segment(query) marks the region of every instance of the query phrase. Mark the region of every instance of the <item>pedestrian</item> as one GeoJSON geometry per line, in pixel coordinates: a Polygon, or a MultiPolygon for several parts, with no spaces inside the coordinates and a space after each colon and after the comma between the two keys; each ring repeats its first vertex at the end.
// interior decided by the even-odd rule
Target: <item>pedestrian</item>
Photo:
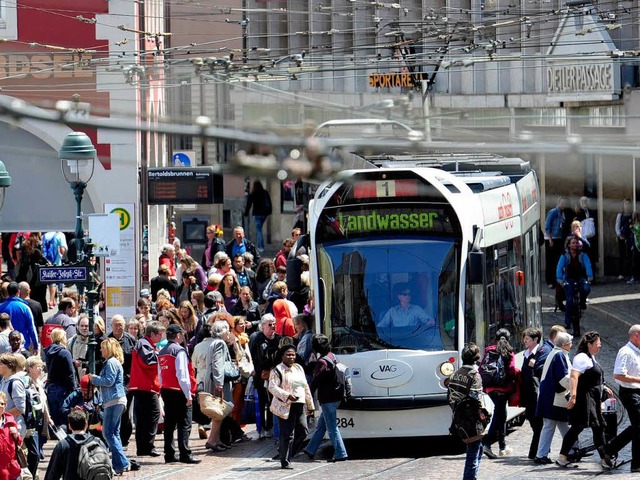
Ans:
{"type": "Polygon", "coordinates": [[[169,277],[175,279],[176,275],[176,271],[175,256],[176,252],[173,244],[166,244],[162,246],[161,253],[158,261],[160,266],[165,265],[168,267],[169,277]]]}
{"type": "Polygon", "coordinates": [[[88,359],[89,327],[89,320],[87,314],[81,314],[78,319],[76,331],[77,333],[68,340],[68,348],[72,355],[73,363],[79,379],[83,376],[88,369],[88,359]]]}
{"type": "Polygon", "coordinates": [[[275,333],[275,317],[271,314],[264,314],[260,321],[259,331],[255,332],[250,338],[249,346],[255,370],[255,377],[254,387],[258,393],[259,413],[257,420],[261,428],[258,429],[260,439],[273,437],[273,417],[269,407],[268,393],[265,383],[269,378],[271,369],[278,363],[277,354],[281,337],[275,333]]]}
{"type": "Polygon", "coordinates": [[[52,343],[49,347],[45,348],[45,358],[48,374],[45,389],[46,389],[51,417],[55,425],[62,426],[66,424],[62,409],[64,399],[78,387],[77,376],[70,351],[66,347],[66,335],[64,329],[58,328],[51,332],[51,339],[52,343]]]}
{"type": "MultiPolygon", "coordinates": [[[[273,397],[269,410],[279,418],[279,455],[282,469],[292,469],[291,460],[300,451],[303,442],[308,432],[306,417],[314,412],[313,400],[302,365],[295,363],[296,350],[294,345],[286,344],[279,349],[278,356],[282,361],[270,372],[268,389],[273,397]]],[[[343,457],[339,460],[346,459],[346,450],[343,457]]],[[[336,452],[336,455],[340,455],[344,452],[336,452]]]]}
{"type": "Polygon", "coordinates": [[[499,445],[499,456],[508,456],[513,450],[506,445],[507,402],[510,396],[515,390],[515,382],[517,381],[518,371],[515,364],[515,357],[513,347],[509,344],[510,334],[507,329],[502,328],[497,331],[494,344],[489,346],[485,350],[485,355],[480,366],[480,371],[483,376],[483,389],[490,397],[494,405],[493,415],[487,435],[483,438],[483,451],[488,458],[493,459],[497,458],[491,448],[491,444],[497,440],[499,445]],[[499,381],[489,382],[485,380],[485,373],[493,359],[498,367],[504,369],[499,381]]]}
{"type": "MultiPolygon", "coordinates": [[[[260,262],[260,256],[255,245],[245,237],[244,229],[240,226],[236,226],[233,231],[233,239],[226,244],[225,251],[229,259],[229,264],[231,263],[230,259],[234,257],[237,253],[243,254],[247,252],[251,253],[254,257],[255,264],[260,262]]],[[[218,271],[218,273],[224,274],[225,272],[218,271]]]]}
{"type": "Polygon", "coordinates": [[[321,413],[317,421],[315,430],[304,452],[309,458],[313,459],[323,440],[326,432],[329,437],[334,449],[333,456],[331,462],[345,461],[348,457],[347,452],[338,427],[337,418],[337,410],[344,397],[344,393],[337,381],[335,371],[338,360],[331,351],[331,345],[329,340],[326,336],[319,334],[312,337],[312,349],[320,359],[317,361],[310,387],[312,394],[317,391],[317,396],[321,409],[321,413]]]}
{"type": "Polygon", "coordinates": [[[159,291],[163,289],[169,292],[170,297],[175,297],[178,286],[178,282],[173,278],[171,277],[170,266],[166,264],[161,264],[158,269],[158,275],[152,278],[150,286],[151,292],[151,297],[153,302],[157,302],[157,295],[159,291]]]}
{"type": "Polygon", "coordinates": [[[136,344],[132,352],[132,360],[129,390],[132,394],[134,400],[133,405],[134,415],[136,419],[136,428],[135,435],[137,456],[147,456],[156,457],[161,455],[155,448],[154,443],[160,416],[160,383],[158,371],[158,357],[156,349],[156,345],[162,338],[166,329],[163,324],[157,321],[152,321],[147,325],[143,336],[136,344]]]}
{"type": "Polygon", "coordinates": [[[127,399],[125,387],[123,366],[124,362],[124,355],[120,343],[114,338],[109,338],[101,343],[100,347],[102,355],[106,360],[100,375],[89,374],[89,379],[93,385],[100,387],[104,410],[102,435],[112,454],[113,468],[117,475],[125,472],[138,470],[140,466],[137,462],[129,461],[124,451],[120,435],[122,417],[127,405],[127,399]]]}
{"type": "Polygon", "coordinates": [[[218,224],[213,224],[206,227],[206,233],[207,242],[203,254],[201,264],[207,271],[213,267],[215,254],[219,252],[224,252],[225,248],[225,244],[223,238],[223,230],[218,224]]]}
{"type": "MultiPolygon", "coordinates": [[[[480,348],[473,343],[468,343],[463,349],[461,355],[462,367],[452,374],[449,380],[448,389],[448,400],[455,417],[456,408],[461,405],[464,400],[471,399],[477,402],[473,411],[480,413],[482,390],[482,380],[478,368],[478,362],[480,358],[480,348]]],[[[475,419],[476,430],[470,433],[468,439],[463,439],[467,446],[465,463],[463,475],[463,480],[476,480],[483,453],[483,447],[482,436],[484,423],[479,423],[482,431],[478,432],[478,419],[475,419]],[[478,434],[473,436],[473,432],[478,434]]]]}
{"type": "Polygon", "coordinates": [[[615,224],[615,230],[618,246],[618,279],[623,281],[626,270],[626,265],[631,264],[632,258],[631,252],[634,241],[632,229],[632,210],[630,201],[628,199],[624,199],[622,203],[622,211],[617,214],[615,224]]]}
{"type": "Polygon", "coordinates": [[[37,355],[39,351],[39,347],[36,329],[33,315],[27,303],[18,296],[19,292],[19,287],[17,282],[10,282],[7,286],[8,297],[0,305],[0,313],[6,313],[10,316],[13,329],[19,331],[23,336],[26,343],[26,347],[37,355]]]}
{"type": "Polygon", "coordinates": [[[118,341],[123,353],[123,378],[127,401],[125,410],[120,423],[120,437],[123,447],[127,448],[132,432],[131,412],[132,400],[132,395],[129,391],[130,376],[132,361],[132,353],[137,341],[137,339],[125,331],[126,322],[122,315],[116,313],[111,320],[111,325],[112,331],[107,338],[113,338],[118,341]]]}
{"type": "Polygon", "coordinates": [[[244,214],[244,216],[248,216],[253,206],[253,217],[256,230],[256,237],[258,244],[258,248],[259,252],[263,252],[265,248],[264,238],[262,230],[264,222],[265,222],[268,216],[272,214],[272,205],[271,198],[268,191],[265,190],[260,180],[255,180],[251,191],[248,196],[244,214]]]}
{"type": "MultiPolygon", "coordinates": [[[[42,254],[51,265],[57,266],[61,266],[64,258],[68,250],[67,242],[64,233],[57,231],[53,231],[47,232],[42,236],[42,254]]],[[[49,290],[49,307],[55,307],[57,303],[57,294],[61,292],[65,284],[57,284],[51,283],[48,288],[49,290]]]]}
{"type": "Polygon", "coordinates": [[[604,447],[604,452],[612,457],[616,456],[621,449],[631,442],[631,463],[630,467],[632,473],[640,473],[640,324],[634,324],[628,331],[629,341],[617,353],[614,368],[614,378],[619,387],[618,395],[629,416],[629,425],[604,447]]]}
{"type": "MultiPolygon", "coordinates": [[[[57,443],[54,449],[45,474],[44,480],[83,480],[78,473],[78,469],[80,448],[86,443],[93,440],[94,436],[87,432],[88,424],[87,414],[82,410],[74,410],[69,414],[68,423],[69,435],[65,438],[57,443]]],[[[102,441],[97,440],[102,446],[102,441]]]]}
{"type": "Polygon", "coordinates": [[[202,461],[194,456],[189,446],[189,437],[191,432],[192,416],[192,396],[196,391],[195,375],[186,349],[182,346],[185,342],[184,331],[178,324],[171,324],[166,330],[166,338],[168,342],[158,354],[160,366],[161,397],[164,403],[165,414],[164,423],[164,455],[165,463],[179,462],[189,464],[196,464],[202,461]],[[179,457],[175,456],[173,437],[176,428],[179,453],[179,457]]]}
{"type": "Polygon", "coordinates": [[[68,340],[76,334],[76,323],[72,318],[75,314],[75,304],[74,300],[68,297],[63,297],[57,305],[58,310],[54,315],[47,319],[43,327],[41,339],[42,339],[42,347],[45,348],[51,344],[51,332],[56,329],[63,329],[68,340]]]}
{"type": "Polygon", "coordinates": [[[579,244],[579,240],[573,236],[568,236],[566,242],[567,250],[559,259],[556,271],[556,279],[558,286],[566,289],[565,322],[565,329],[573,328],[574,335],[580,335],[580,315],[574,315],[574,309],[586,310],[586,300],[591,290],[590,283],[593,279],[593,273],[590,260],[588,256],[580,251],[579,244]],[[574,289],[579,289],[579,304],[574,306],[574,289]]]}
{"type": "Polygon", "coordinates": [[[613,392],[604,384],[604,371],[597,361],[596,356],[601,348],[601,341],[598,331],[589,331],[582,337],[573,360],[570,378],[570,395],[567,405],[571,427],[563,439],[562,446],[556,464],[562,467],[572,466],[570,459],[568,458],[569,452],[584,428],[590,427],[593,435],[593,441],[601,457],[601,467],[609,469],[616,467],[615,459],[604,451],[605,440],[604,431],[606,424],[601,409],[601,404],[605,393],[608,398],[613,397],[613,392]]]}
{"type": "Polygon", "coordinates": [[[12,480],[21,478],[21,469],[16,457],[16,447],[22,445],[22,439],[18,431],[18,427],[14,418],[7,410],[7,397],[4,392],[0,392],[0,480],[12,480]]]}
{"type": "Polygon", "coordinates": [[[275,259],[275,267],[285,267],[286,269],[287,264],[287,260],[292,247],[294,242],[291,238],[286,238],[282,243],[282,247],[277,253],[275,259]]]}
{"type": "Polygon", "coordinates": [[[19,297],[24,300],[27,304],[32,313],[37,333],[39,334],[44,324],[43,313],[42,305],[37,301],[31,298],[30,299],[31,292],[31,288],[29,283],[23,281],[18,284],[19,288],[19,297]]]}
{"type": "Polygon", "coordinates": [[[562,254],[564,247],[565,231],[566,215],[565,217],[566,198],[558,195],[556,207],[550,210],[547,215],[545,222],[545,230],[544,234],[545,242],[545,251],[546,261],[545,274],[546,282],[549,288],[555,288],[555,271],[559,258],[562,254]]]}
{"type": "Polygon", "coordinates": [[[541,376],[544,363],[541,363],[537,361],[541,356],[548,353],[540,343],[542,339],[542,333],[540,329],[531,327],[524,331],[522,336],[525,349],[523,353],[523,361],[521,369],[520,398],[521,405],[525,408],[525,416],[529,423],[533,433],[529,449],[528,458],[534,461],[536,454],[543,423],[542,418],[536,415],[537,403],[541,376]]]}
{"type": "Polygon", "coordinates": [[[556,426],[560,431],[563,437],[569,431],[568,420],[567,400],[565,396],[569,394],[569,370],[570,362],[568,354],[572,345],[572,336],[565,332],[558,332],[554,340],[554,348],[546,358],[542,374],[536,414],[544,419],[538,448],[534,462],[540,465],[544,465],[553,463],[548,456],[556,426]]]}

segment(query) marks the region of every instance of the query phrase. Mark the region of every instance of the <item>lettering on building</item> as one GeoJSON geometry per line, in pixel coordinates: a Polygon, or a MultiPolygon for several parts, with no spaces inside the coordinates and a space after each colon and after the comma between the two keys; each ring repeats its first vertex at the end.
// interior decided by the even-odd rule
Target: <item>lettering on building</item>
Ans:
{"type": "Polygon", "coordinates": [[[563,65],[550,65],[547,72],[548,89],[549,93],[582,92],[612,92],[615,88],[613,63],[584,63],[586,64],[563,65]]]}
{"type": "Polygon", "coordinates": [[[37,79],[60,78],[71,78],[90,77],[94,76],[94,72],[92,68],[87,66],[86,62],[92,59],[92,56],[88,54],[83,54],[81,64],[77,55],[61,53],[59,54],[35,54],[30,56],[18,54],[6,55],[0,55],[0,77],[13,77],[17,76],[30,77],[37,79]]]}
{"type": "Polygon", "coordinates": [[[414,81],[422,80],[422,74],[396,73],[388,73],[384,74],[369,74],[369,86],[375,88],[398,88],[403,87],[410,88],[414,88],[418,86],[414,81]]]}

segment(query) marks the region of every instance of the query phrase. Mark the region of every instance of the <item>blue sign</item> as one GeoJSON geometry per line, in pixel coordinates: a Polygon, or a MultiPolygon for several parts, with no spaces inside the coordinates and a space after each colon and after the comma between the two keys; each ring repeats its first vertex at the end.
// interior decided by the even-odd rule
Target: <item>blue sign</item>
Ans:
{"type": "Polygon", "coordinates": [[[87,267],[43,267],[39,269],[38,279],[42,283],[74,283],[87,282],[88,278],[87,267]]]}
{"type": "Polygon", "coordinates": [[[174,153],[173,158],[173,165],[176,166],[191,166],[191,160],[188,155],[184,153],[178,152],[179,153],[174,153]]]}

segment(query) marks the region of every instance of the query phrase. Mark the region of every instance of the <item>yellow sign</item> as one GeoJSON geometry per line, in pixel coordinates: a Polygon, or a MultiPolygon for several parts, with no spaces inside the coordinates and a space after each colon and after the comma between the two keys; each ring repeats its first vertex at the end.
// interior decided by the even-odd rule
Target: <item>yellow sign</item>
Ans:
{"type": "Polygon", "coordinates": [[[369,87],[379,88],[402,87],[413,88],[417,86],[414,82],[415,79],[417,81],[422,80],[422,74],[396,73],[389,73],[385,74],[369,74],[369,87]]]}
{"type": "Polygon", "coordinates": [[[124,230],[130,225],[131,221],[131,216],[129,212],[125,209],[119,207],[119,208],[112,209],[110,213],[114,213],[118,215],[119,219],[119,226],[120,232],[124,230]]]}

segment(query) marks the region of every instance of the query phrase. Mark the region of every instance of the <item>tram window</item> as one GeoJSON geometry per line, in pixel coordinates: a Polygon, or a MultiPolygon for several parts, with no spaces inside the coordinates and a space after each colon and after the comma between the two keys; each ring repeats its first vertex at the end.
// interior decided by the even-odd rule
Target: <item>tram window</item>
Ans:
{"type": "Polygon", "coordinates": [[[327,309],[322,330],[330,330],[334,351],[351,352],[392,348],[435,350],[454,348],[457,329],[457,279],[459,267],[459,247],[453,240],[401,236],[325,243],[318,245],[320,278],[332,279],[325,302],[327,309]]]}

